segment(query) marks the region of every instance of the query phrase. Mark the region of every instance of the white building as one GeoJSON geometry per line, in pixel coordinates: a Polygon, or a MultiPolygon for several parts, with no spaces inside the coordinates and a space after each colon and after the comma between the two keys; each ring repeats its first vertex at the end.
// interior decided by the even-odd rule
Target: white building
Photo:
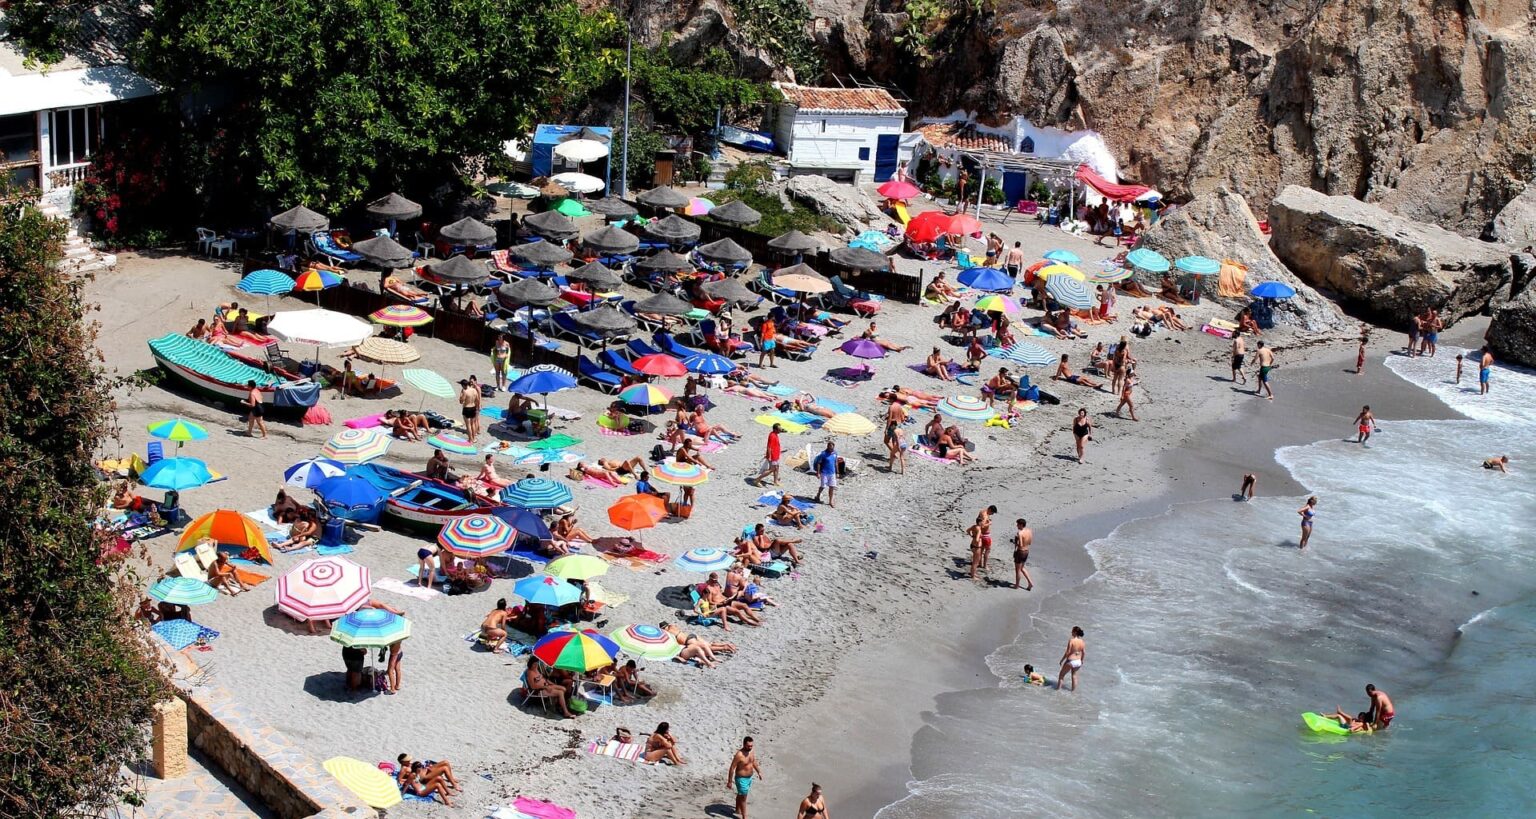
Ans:
{"type": "Polygon", "coordinates": [[[815,173],[861,181],[872,178],[877,181],[888,179],[903,157],[902,138],[907,111],[889,92],[880,88],[819,88],[777,83],[783,98],[777,109],[773,129],[775,141],[788,158],[791,173],[815,173]]]}
{"type": "Polygon", "coordinates": [[[1069,184],[1076,166],[1086,165],[1106,179],[1118,180],[1118,164],[1101,135],[1092,130],[1068,131],[1060,128],[1035,126],[1023,117],[1014,116],[997,125],[990,126],[978,123],[974,114],[957,111],[946,117],[923,119],[916,129],[927,149],[918,154],[929,153],[936,160],[940,179],[953,180],[964,163],[975,179],[981,166],[986,164],[1000,181],[1006,200],[1011,203],[1025,196],[1029,185],[1038,179],[1053,185],[1069,184]]]}

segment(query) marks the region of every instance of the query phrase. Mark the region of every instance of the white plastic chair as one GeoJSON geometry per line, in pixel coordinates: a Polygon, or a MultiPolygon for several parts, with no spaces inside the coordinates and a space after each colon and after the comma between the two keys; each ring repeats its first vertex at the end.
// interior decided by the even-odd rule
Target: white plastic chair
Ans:
{"type": "Polygon", "coordinates": [[[201,227],[197,227],[196,232],[198,240],[199,251],[208,254],[211,244],[217,240],[217,234],[213,230],[201,227]]]}

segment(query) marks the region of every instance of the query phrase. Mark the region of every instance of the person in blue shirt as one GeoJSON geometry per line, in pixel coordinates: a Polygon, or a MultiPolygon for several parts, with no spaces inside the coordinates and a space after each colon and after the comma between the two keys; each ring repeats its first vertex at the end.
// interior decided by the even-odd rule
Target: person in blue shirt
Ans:
{"type": "Polygon", "coordinates": [[[670,493],[658,491],[649,480],[649,473],[642,469],[636,475],[635,490],[636,494],[648,494],[656,496],[660,498],[666,503],[670,503],[670,493]]]}
{"type": "Polygon", "coordinates": [[[824,451],[816,456],[813,462],[813,468],[819,477],[820,483],[814,501],[821,502],[823,489],[827,492],[827,503],[829,507],[835,508],[835,493],[837,485],[837,480],[839,457],[835,451],[835,443],[829,440],[824,451]]]}

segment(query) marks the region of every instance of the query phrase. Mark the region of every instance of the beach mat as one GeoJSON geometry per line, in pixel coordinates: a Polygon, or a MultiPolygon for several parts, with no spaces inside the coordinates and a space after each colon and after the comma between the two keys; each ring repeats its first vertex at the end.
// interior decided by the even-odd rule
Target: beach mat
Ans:
{"type": "Polygon", "coordinates": [[[801,391],[793,387],[782,384],[775,384],[764,388],[764,391],[776,396],[783,397],[791,397],[801,391]]]}
{"type": "MultiPolygon", "coordinates": [[[[777,507],[784,494],[782,490],[775,490],[766,493],[759,497],[754,504],[760,506],[777,507]]],[[[808,511],[814,508],[813,503],[791,496],[791,507],[801,511],[808,511]]]]}
{"type": "Polygon", "coordinates": [[[328,556],[349,554],[354,552],[354,548],[348,544],[340,544],[333,546],[321,545],[315,546],[315,552],[321,556],[328,556]]]}
{"type": "Polygon", "coordinates": [[[414,582],[410,582],[394,578],[382,578],[372,583],[374,588],[399,594],[419,600],[433,600],[443,594],[435,589],[422,588],[414,582]]]}
{"type": "Polygon", "coordinates": [[[772,414],[762,414],[755,417],[754,421],[759,424],[770,428],[776,424],[780,425],[783,432],[796,435],[803,434],[809,430],[808,426],[789,421],[772,414]]]}
{"type": "Polygon", "coordinates": [[[238,580],[248,586],[253,587],[269,579],[271,576],[239,567],[235,567],[234,571],[238,580]]]}
{"type": "Polygon", "coordinates": [[[642,760],[644,744],[639,742],[622,743],[611,740],[594,740],[587,743],[585,750],[590,755],[611,757],[627,762],[638,764],[651,764],[642,760]]]}
{"type": "Polygon", "coordinates": [[[196,643],[199,638],[210,641],[218,637],[220,633],[188,620],[174,619],[162,621],[153,625],[151,630],[175,650],[181,651],[196,643]]]}
{"type": "Polygon", "coordinates": [[[816,396],[814,401],[817,405],[825,408],[835,413],[848,413],[858,411],[855,405],[841,402],[816,396]]]}
{"type": "Polygon", "coordinates": [[[621,550],[618,538],[599,538],[592,545],[598,556],[610,562],[623,563],[636,570],[648,570],[670,559],[668,555],[652,551],[642,546],[629,551],[621,550]]]}

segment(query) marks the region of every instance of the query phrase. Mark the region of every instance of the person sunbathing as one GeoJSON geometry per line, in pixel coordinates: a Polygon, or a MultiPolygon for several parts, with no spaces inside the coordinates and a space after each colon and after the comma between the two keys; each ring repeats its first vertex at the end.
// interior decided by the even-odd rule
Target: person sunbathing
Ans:
{"type": "Polygon", "coordinates": [[[947,301],[959,298],[959,294],[947,280],[947,275],[946,271],[940,271],[935,278],[928,286],[925,296],[935,301],[947,301]]]}
{"type": "Polygon", "coordinates": [[[678,752],[675,739],[671,736],[669,723],[661,722],[648,740],[644,756],[645,762],[656,763],[665,760],[674,765],[682,765],[687,764],[678,752]]]}
{"type": "Polygon", "coordinates": [[[931,353],[927,358],[924,367],[925,373],[935,376],[944,381],[953,381],[954,377],[950,373],[949,368],[953,361],[944,357],[938,347],[933,347],[931,353]]]}
{"type": "Polygon", "coordinates": [[[710,470],[714,470],[714,466],[704,459],[691,439],[685,439],[674,454],[675,460],[681,464],[694,464],[710,470]]]}
{"type": "Polygon", "coordinates": [[[1154,320],[1159,322],[1172,329],[1183,331],[1190,329],[1188,325],[1184,324],[1174,309],[1168,306],[1158,306],[1153,309],[1154,320]]]}
{"type": "Polygon", "coordinates": [[[774,400],[778,397],[762,389],[747,384],[729,383],[724,388],[724,392],[742,395],[757,400],[770,401],[774,400]]]}
{"type": "Polygon", "coordinates": [[[813,396],[807,395],[797,396],[792,399],[780,402],[776,407],[780,412],[801,412],[827,419],[834,417],[837,413],[828,408],[818,405],[813,396]]]}
{"type": "Polygon", "coordinates": [[[493,653],[500,652],[508,637],[507,624],[514,611],[505,598],[501,598],[497,602],[496,606],[483,620],[480,628],[479,637],[493,653]]]}
{"type": "Polygon", "coordinates": [[[874,342],[884,350],[894,352],[901,352],[910,348],[910,345],[898,345],[879,336],[877,332],[877,327],[875,322],[871,321],[865,330],[861,335],[861,338],[874,342]]]}
{"type": "Polygon", "coordinates": [[[714,438],[728,444],[741,436],[722,424],[712,424],[706,418],[702,408],[695,408],[690,419],[695,432],[700,437],[706,439],[714,438]]]}
{"type": "Polygon", "coordinates": [[[1106,371],[1109,355],[1106,349],[1104,342],[1101,341],[1096,343],[1090,354],[1090,361],[1089,368],[1094,369],[1102,373],[1106,371]]]}
{"type": "Polygon", "coordinates": [[[419,302],[428,300],[431,296],[425,291],[404,282],[395,275],[385,277],[382,284],[386,291],[403,299],[408,302],[419,302]]]}
{"type": "Polygon", "coordinates": [[[512,482],[501,477],[496,470],[493,454],[489,453],[485,455],[482,467],[475,481],[485,487],[492,494],[510,485],[512,482]]]}
{"type": "Polygon", "coordinates": [[[567,477],[574,481],[580,481],[586,478],[592,478],[605,483],[616,486],[625,483],[624,479],[618,473],[594,464],[579,461],[567,472],[567,477]]]}
{"type": "Polygon", "coordinates": [[[383,419],[390,426],[392,436],[398,439],[414,441],[422,440],[423,432],[416,424],[410,414],[398,412],[394,410],[387,410],[383,419]]]}
{"type": "Polygon", "coordinates": [[[288,552],[308,547],[314,543],[318,535],[320,527],[313,513],[307,513],[294,522],[290,529],[288,538],[282,541],[271,544],[277,551],[288,552]]]}
{"type": "Polygon", "coordinates": [[[128,482],[124,481],[118,484],[111,501],[111,507],[118,510],[137,509],[140,500],[137,495],[133,493],[128,482]]]}
{"type": "Polygon", "coordinates": [[[1006,398],[1008,402],[1008,408],[1011,412],[1016,402],[1019,385],[1018,381],[1004,368],[999,368],[998,373],[986,382],[983,392],[987,399],[987,406],[992,406],[998,397],[1006,398]]]}
{"type": "Polygon", "coordinates": [[[752,581],[745,567],[739,566],[732,569],[727,575],[726,586],[728,593],[734,592],[739,600],[751,607],[759,609],[767,606],[778,607],[778,603],[774,599],[762,592],[761,587],[752,581]]]}
{"type": "Polygon", "coordinates": [[[1166,272],[1161,275],[1159,286],[1159,297],[1180,305],[1190,304],[1189,302],[1180,291],[1175,280],[1170,273],[1166,272]]]}
{"type": "Polygon", "coordinates": [[[741,623],[755,627],[761,625],[761,619],[743,602],[732,599],[725,594],[717,573],[711,572],[703,588],[704,598],[714,610],[722,615],[721,624],[723,629],[729,630],[728,622],[733,615],[741,623]]]}
{"type": "Polygon", "coordinates": [[[760,565],[769,561],[768,556],[758,549],[753,540],[745,536],[739,536],[733,539],[734,548],[733,554],[743,565],[750,566],[760,565]]]}
{"type": "Polygon", "coordinates": [[[1261,336],[1262,332],[1253,316],[1250,308],[1244,307],[1237,315],[1235,320],[1239,326],[1239,330],[1244,334],[1256,337],[1261,336]]]}
{"type": "Polygon", "coordinates": [[[441,779],[446,781],[450,789],[455,793],[463,791],[452,771],[451,764],[446,761],[432,761],[418,762],[414,761],[405,753],[401,753],[397,758],[397,763],[401,769],[411,766],[422,766],[418,776],[419,780],[430,785],[434,781],[441,779]]]}
{"type": "Polygon", "coordinates": [[[615,679],[618,696],[621,702],[629,702],[641,697],[655,697],[657,691],[639,678],[640,671],[635,660],[631,659],[615,669],[615,679]]]}
{"type": "Polygon", "coordinates": [[[644,470],[645,464],[644,460],[638,456],[627,459],[619,459],[599,458],[596,463],[603,468],[622,476],[630,476],[644,470]]]}
{"type": "Polygon", "coordinates": [[[963,443],[957,442],[947,430],[938,435],[933,447],[933,452],[942,458],[962,464],[972,463],[975,459],[966,449],[963,443]]]}
{"type": "Polygon", "coordinates": [[[775,559],[783,558],[787,555],[791,563],[798,566],[802,558],[795,545],[804,541],[798,538],[792,539],[785,539],[772,536],[767,532],[764,524],[760,523],[755,526],[752,538],[755,548],[775,559]]]}
{"type": "Polygon", "coordinates": [[[778,382],[753,373],[739,366],[726,375],[726,379],[731,382],[740,383],[752,386],[763,387],[777,386],[778,382]]]}
{"type": "Polygon", "coordinates": [[[229,561],[228,555],[220,550],[217,555],[213,564],[208,567],[208,584],[214,588],[225,591],[233,596],[251,589],[238,576],[236,568],[229,561]]]}
{"type": "Polygon", "coordinates": [[[554,540],[567,547],[577,541],[589,543],[594,541],[593,536],[580,527],[574,514],[566,514],[557,519],[550,528],[554,540]]]}
{"type": "Polygon", "coordinates": [[[574,718],[574,714],[570,710],[566,702],[567,691],[565,687],[547,678],[540,667],[540,661],[534,657],[530,657],[526,667],[524,679],[524,690],[531,695],[545,694],[545,701],[552,699],[556,701],[563,716],[568,719],[574,718]]]}
{"type": "Polygon", "coordinates": [[[965,448],[969,449],[970,442],[964,437],[957,425],[950,425],[942,431],[948,435],[951,441],[955,444],[965,448]]]}
{"type": "Polygon", "coordinates": [[[422,763],[418,762],[408,766],[402,766],[397,780],[400,790],[420,797],[428,798],[436,796],[442,800],[445,806],[452,807],[448,785],[443,779],[435,779],[429,784],[421,778],[425,767],[422,763]]]}
{"type": "Polygon", "coordinates": [[[1059,309],[1042,321],[1040,326],[1042,330],[1056,337],[1066,339],[1080,339],[1088,336],[1075,321],[1071,319],[1070,312],[1064,308],[1059,309]]]}
{"type": "Polygon", "coordinates": [[[696,661],[711,668],[718,666],[717,653],[734,654],[738,649],[733,643],[708,641],[701,638],[697,634],[683,632],[681,628],[675,624],[663,621],[659,625],[660,629],[671,635],[683,649],[677,657],[679,661],[696,661]]]}
{"type": "Polygon", "coordinates": [[[1085,375],[1072,372],[1069,365],[1069,354],[1062,354],[1057,368],[1052,377],[1053,379],[1101,390],[1103,390],[1103,384],[1085,375]]]}
{"type": "Polygon", "coordinates": [[[770,519],[777,523],[794,527],[800,529],[811,523],[810,516],[794,506],[792,496],[785,494],[781,497],[778,505],[770,515],[770,519]]]}
{"type": "Polygon", "coordinates": [[[880,392],[878,397],[882,400],[887,402],[898,399],[912,406],[931,409],[936,407],[942,396],[904,388],[894,384],[892,388],[880,392]]]}

